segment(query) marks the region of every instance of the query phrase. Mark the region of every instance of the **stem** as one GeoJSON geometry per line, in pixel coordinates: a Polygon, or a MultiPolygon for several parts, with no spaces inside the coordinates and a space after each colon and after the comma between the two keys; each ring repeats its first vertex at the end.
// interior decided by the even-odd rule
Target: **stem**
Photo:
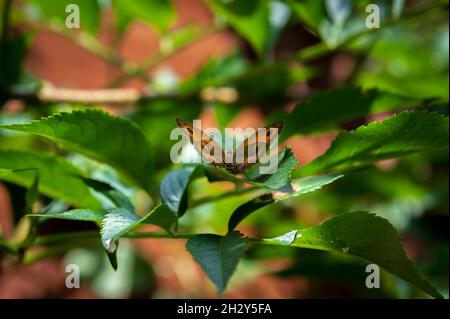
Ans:
{"type": "Polygon", "coordinates": [[[81,240],[73,243],[64,244],[52,247],[36,252],[26,252],[22,260],[23,264],[27,265],[40,260],[59,255],[72,249],[77,248],[81,246],[89,247],[98,245],[99,243],[88,240],[81,240]]]}
{"type": "Polygon", "coordinates": [[[131,232],[123,237],[128,238],[158,238],[179,239],[187,239],[191,238],[197,234],[185,233],[175,233],[173,234],[161,232],[131,232]]]}
{"type": "Polygon", "coordinates": [[[33,244],[35,246],[45,245],[49,245],[57,243],[60,243],[64,241],[83,239],[100,239],[99,231],[77,231],[79,232],[74,232],[55,234],[41,236],[37,236],[33,244]]]}
{"type": "Polygon", "coordinates": [[[6,241],[2,239],[0,239],[0,249],[4,251],[5,251],[10,254],[17,254],[19,253],[19,249],[16,247],[12,245],[6,241]]]}
{"type": "Polygon", "coordinates": [[[253,192],[259,191],[263,192],[264,188],[253,186],[254,187],[243,188],[228,192],[223,193],[219,195],[213,196],[208,196],[200,198],[191,202],[190,207],[191,208],[205,204],[214,201],[216,201],[235,196],[237,196],[253,192]]]}

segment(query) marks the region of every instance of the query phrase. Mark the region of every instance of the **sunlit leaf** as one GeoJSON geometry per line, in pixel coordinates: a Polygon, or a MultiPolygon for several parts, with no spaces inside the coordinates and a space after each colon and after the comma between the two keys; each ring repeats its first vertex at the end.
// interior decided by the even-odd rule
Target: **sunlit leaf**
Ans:
{"type": "Polygon", "coordinates": [[[79,207],[96,208],[100,208],[100,204],[87,187],[79,178],[75,177],[81,175],[80,171],[66,160],[52,156],[48,154],[22,151],[6,151],[0,150],[0,168],[14,171],[10,174],[0,174],[0,179],[6,180],[15,183],[24,187],[28,187],[32,184],[36,171],[39,173],[39,192],[52,198],[60,199],[79,207]]]}
{"type": "Polygon", "coordinates": [[[70,113],[61,113],[33,121],[27,124],[3,125],[0,128],[30,133],[45,137],[55,142],[65,149],[81,153],[100,161],[109,164],[118,170],[132,181],[148,191],[152,183],[153,158],[151,146],[139,128],[133,123],[127,120],[113,116],[99,110],[90,109],[82,111],[74,111],[70,113]]]}
{"type": "Polygon", "coordinates": [[[257,52],[262,55],[267,47],[269,39],[269,11],[268,2],[255,0],[237,1],[228,2],[219,0],[211,0],[206,3],[210,4],[214,12],[223,16],[229,24],[233,26],[244,38],[246,38],[257,52]]]}
{"type": "Polygon", "coordinates": [[[338,135],[326,153],[298,170],[295,174],[303,176],[329,172],[341,172],[367,166],[384,159],[393,158],[424,151],[448,147],[449,143],[448,118],[436,113],[422,111],[418,112],[403,112],[379,122],[374,122],[355,130],[338,135]]]}
{"type": "Polygon", "coordinates": [[[296,239],[291,243],[280,242],[277,238],[264,240],[267,244],[283,245],[322,250],[351,255],[357,257],[362,258],[383,268],[388,271],[413,284],[434,297],[439,298],[443,298],[436,290],[415,268],[413,264],[408,258],[404,251],[399,238],[395,230],[389,222],[385,219],[366,212],[354,212],[340,215],[329,220],[318,226],[311,227],[297,230],[296,239]]]}
{"type": "Polygon", "coordinates": [[[155,28],[159,32],[163,32],[167,30],[175,20],[176,16],[176,13],[171,0],[135,0],[131,1],[121,0],[114,0],[113,4],[115,11],[118,27],[121,31],[125,30],[130,23],[135,20],[139,20],[144,22],[155,28]]]}

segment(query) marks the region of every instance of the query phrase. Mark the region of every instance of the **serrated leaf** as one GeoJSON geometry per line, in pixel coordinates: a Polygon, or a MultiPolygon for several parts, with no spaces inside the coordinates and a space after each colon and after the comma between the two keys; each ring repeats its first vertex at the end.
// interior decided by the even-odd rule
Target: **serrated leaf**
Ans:
{"type": "Polygon", "coordinates": [[[114,253],[117,248],[117,244],[120,237],[131,229],[134,224],[140,220],[139,216],[123,208],[115,208],[110,210],[109,210],[102,221],[101,237],[104,248],[110,253],[114,253]]]}
{"type": "Polygon", "coordinates": [[[26,216],[34,217],[38,217],[56,219],[61,219],[81,221],[90,221],[100,223],[104,217],[104,213],[102,211],[98,211],[89,209],[74,209],[66,211],[55,213],[35,213],[29,214],[26,216]]]}
{"type": "MultiPolygon", "coordinates": [[[[169,232],[172,225],[176,222],[177,218],[169,211],[167,205],[162,204],[157,206],[148,214],[142,218],[139,216],[123,208],[116,208],[109,210],[107,214],[104,217],[102,221],[101,237],[102,243],[108,254],[110,261],[114,261],[119,239],[124,235],[144,224],[154,224],[164,229],[169,232]]],[[[113,268],[117,269],[117,262],[115,265],[112,263],[113,268]]]]}
{"type": "Polygon", "coordinates": [[[113,116],[99,110],[93,110],[76,111],[69,113],[61,113],[33,121],[27,124],[3,125],[0,128],[30,133],[45,137],[57,143],[63,148],[72,151],[81,153],[100,161],[109,164],[118,170],[129,179],[148,191],[152,182],[153,159],[151,147],[141,130],[133,123],[127,120],[113,116]]]}
{"type": "Polygon", "coordinates": [[[216,286],[219,292],[223,292],[225,289],[230,278],[235,270],[237,265],[245,250],[247,245],[247,240],[241,237],[240,232],[231,232],[225,236],[221,236],[212,234],[205,234],[195,235],[187,241],[186,246],[187,250],[190,252],[194,259],[202,268],[210,279],[216,286]]]}
{"type": "Polygon", "coordinates": [[[285,150],[275,155],[278,156],[278,164],[276,170],[273,174],[261,174],[260,170],[262,165],[266,166],[267,164],[256,164],[251,167],[242,175],[246,176],[242,178],[229,172],[222,168],[209,165],[205,165],[205,174],[210,182],[219,181],[229,181],[238,184],[248,183],[260,187],[271,189],[278,189],[290,183],[290,176],[293,170],[297,165],[298,162],[296,156],[288,146],[285,150]]]}
{"type": "Polygon", "coordinates": [[[239,206],[231,215],[228,224],[228,232],[232,231],[239,223],[251,214],[261,208],[273,203],[293,197],[320,189],[321,187],[331,183],[344,176],[343,175],[331,174],[333,175],[317,176],[298,179],[291,182],[291,184],[276,191],[259,196],[239,206]]]}
{"type": "Polygon", "coordinates": [[[341,172],[367,166],[384,159],[393,158],[419,152],[448,147],[449,143],[449,125],[448,118],[436,113],[422,111],[418,112],[404,112],[390,117],[380,122],[374,122],[355,130],[338,135],[326,153],[298,170],[293,175],[302,176],[330,172],[341,172]]]}
{"type": "Polygon", "coordinates": [[[380,112],[390,111],[415,104],[419,102],[417,99],[410,98],[381,91],[374,89],[365,91],[356,87],[343,87],[327,91],[320,92],[296,107],[293,111],[286,116],[285,126],[280,137],[283,140],[295,134],[306,134],[317,131],[321,131],[334,128],[338,125],[355,118],[369,114],[380,112]]]}
{"type": "Polygon", "coordinates": [[[248,179],[244,180],[258,186],[265,187],[272,189],[278,189],[284,186],[289,184],[292,171],[297,165],[298,161],[295,155],[292,151],[288,146],[284,151],[278,153],[278,165],[276,171],[272,174],[261,174],[259,173],[261,166],[259,165],[255,165],[251,172],[247,173],[248,179]],[[256,176],[252,175],[256,173],[256,176]]]}
{"type": "Polygon", "coordinates": [[[290,187],[291,188],[281,189],[274,193],[274,198],[278,201],[294,197],[317,190],[343,177],[345,175],[339,174],[330,174],[328,175],[321,175],[295,179],[291,182],[290,187]]]}
{"type": "Polygon", "coordinates": [[[54,157],[48,154],[42,153],[19,151],[6,151],[0,150],[0,167],[4,170],[11,170],[14,172],[10,174],[0,174],[0,179],[6,180],[24,187],[29,187],[33,180],[36,171],[39,171],[39,192],[49,197],[63,200],[75,206],[97,209],[101,207],[100,203],[94,197],[87,186],[74,176],[81,175],[81,173],[75,166],[61,158],[54,157]]]}
{"type": "Polygon", "coordinates": [[[415,268],[413,264],[408,258],[402,246],[399,238],[393,226],[385,219],[366,212],[354,212],[340,215],[329,220],[320,225],[308,228],[299,229],[296,234],[296,238],[291,244],[280,242],[277,238],[264,240],[266,244],[282,245],[336,252],[342,254],[347,254],[361,258],[371,263],[374,263],[391,273],[413,284],[434,297],[439,298],[443,298],[436,290],[415,268]]]}
{"type": "Polygon", "coordinates": [[[176,11],[171,1],[163,0],[135,0],[131,1],[121,0],[114,0],[113,4],[115,11],[118,27],[120,31],[124,31],[132,21],[137,20],[143,21],[156,29],[160,33],[166,31],[176,19],[176,11]]]}
{"type": "Polygon", "coordinates": [[[201,166],[188,166],[180,169],[174,170],[170,172],[166,175],[161,183],[160,188],[160,192],[162,200],[168,207],[177,217],[181,217],[188,208],[187,189],[190,182],[196,175],[201,169],[201,166]]]}
{"type": "Polygon", "coordinates": [[[349,16],[351,12],[352,6],[352,1],[350,0],[325,0],[327,12],[328,14],[334,23],[341,23],[345,21],[349,16]]]}

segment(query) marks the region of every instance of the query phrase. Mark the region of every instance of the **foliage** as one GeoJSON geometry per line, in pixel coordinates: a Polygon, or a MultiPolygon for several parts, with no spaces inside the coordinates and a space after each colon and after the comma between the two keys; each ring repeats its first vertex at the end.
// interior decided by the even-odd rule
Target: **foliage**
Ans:
{"type": "MultiPolygon", "coordinates": [[[[446,183],[442,178],[448,177],[448,18],[441,2],[437,1],[402,6],[399,0],[393,5],[381,0],[383,29],[369,30],[364,24],[366,1],[264,1],[206,1],[215,18],[213,27],[206,31],[197,26],[173,27],[179,12],[171,1],[77,1],[82,11],[81,30],[71,37],[75,43],[119,68],[122,75],[114,82],[120,87],[126,80],[141,79],[151,90],[151,95],[145,89],[136,100],[123,102],[134,106],[117,116],[105,111],[105,103],[45,100],[46,82],[28,71],[21,61],[32,42],[29,33],[14,38],[3,32],[0,45],[0,102],[4,105],[0,113],[0,179],[11,193],[15,184],[26,190],[13,237],[5,239],[0,232],[0,251],[28,263],[82,246],[101,244],[113,268],[117,271],[119,243],[124,238],[157,238],[187,239],[185,247],[220,292],[224,293],[239,263],[269,246],[272,252],[288,248],[288,254],[299,254],[293,247],[303,248],[346,256],[379,265],[387,272],[411,284],[432,297],[441,298],[445,288],[436,287],[409,257],[402,245],[402,230],[390,212],[402,207],[406,226],[414,222],[411,216],[428,210],[445,211],[446,183]],[[278,169],[271,175],[260,174],[258,163],[239,176],[207,163],[173,165],[168,158],[173,142],[168,138],[177,118],[194,119],[211,109],[219,128],[224,128],[252,105],[258,105],[269,120],[280,119],[286,121],[281,138],[283,146],[274,156],[278,156],[278,169]],[[242,50],[223,58],[210,60],[191,76],[173,81],[155,73],[149,76],[147,71],[181,48],[191,44],[212,32],[230,29],[247,44],[251,54],[242,50]],[[102,10],[109,6],[114,14],[117,36],[124,38],[132,23],[139,20],[158,32],[162,42],[160,50],[141,64],[124,60],[117,52],[98,41],[102,10]],[[337,52],[354,56],[356,61],[352,74],[342,85],[328,85],[326,89],[303,95],[291,94],[299,84],[310,86],[327,72],[319,63],[337,52]],[[290,28],[300,28],[316,42],[281,58],[276,52],[284,33],[290,28]],[[305,164],[301,155],[309,150],[297,148],[296,140],[331,133],[336,135],[326,152],[305,164]],[[94,230],[44,235],[41,227],[52,219],[85,222],[94,230]],[[24,108],[17,116],[7,113],[6,104],[15,99],[22,100],[24,108]],[[393,173],[380,170],[382,160],[397,160],[393,173]],[[310,225],[307,218],[299,218],[299,211],[316,212],[316,225],[310,225]],[[437,27],[422,31],[417,15],[437,27]],[[141,229],[149,224],[159,227],[160,231],[141,229]],[[291,112],[282,106],[296,104],[291,112]],[[33,252],[35,246],[42,246],[42,252],[33,252]],[[399,41],[392,34],[403,34],[399,41]],[[415,36],[419,29],[424,35],[415,36]]],[[[62,35],[68,1],[29,1],[21,8],[14,5],[1,8],[10,20],[1,22],[4,30],[14,23],[37,22],[62,35]]]]}

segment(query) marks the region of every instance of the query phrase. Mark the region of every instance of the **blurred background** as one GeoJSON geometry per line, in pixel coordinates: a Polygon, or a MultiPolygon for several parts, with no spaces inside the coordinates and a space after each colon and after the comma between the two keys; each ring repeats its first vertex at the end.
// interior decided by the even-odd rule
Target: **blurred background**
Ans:
{"type": "MultiPolygon", "coordinates": [[[[310,97],[325,91],[349,86],[382,90],[420,101],[421,105],[448,115],[448,81],[449,36],[448,1],[375,1],[381,9],[381,29],[369,30],[365,27],[366,7],[371,1],[264,0],[258,1],[216,0],[129,1],[97,0],[58,1],[42,0],[1,0],[0,124],[32,120],[59,111],[90,107],[81,103],[66,103],[51,94],[54,88],[93,90],[120,88],[125,100],[120,103],[95,103],[106,111],[132,119],[141,127],[155,150],[158,182],[173,166],[168,155],[173,142],[168,139],[177,117],[189,120],[200,118],[205,126],[223,127],[259,127],[284,112],[293,110],[310,97]],[[66,29],[66,5],[76,3],[80,9],[80,29],[66,29]],[[140,95],[140,100],[125,101],[129,93],[140,95]]],[[[449,249],[448,244],[448,155],[445,150],[381,162],[374,168],[354,173],[319,191],[263,208],[244,221],[239,228],[244,234],[267,237],[278,235],[299,227],[315,225],[336,214],[359,210],[368,210],[388,219],[398,231],[407,254],[444,296],[448,298],[449,249]]],[[[62,255],[24,266],[0,257],[0,298],[192,298],[217,298],[215,289],[185,249],[183,240],[159,239],[121,240],[118,256],[120,268],[114,272],[100,246],[74,249],[62,255]],[[66,289],[65,264],[80,264],[82,278],[81,289],[66,289]]],[[[247,251],[223,298],[407,298],[424,297],[423,293],[396,277],[383,272],[381,289],[369,290],[364,285],[366,264],[355,259],[316,251],[258,246],[247,251]]],[[[302,166],[322,154],[340,130],[348,130],[392,114],[381,107],[382,112],[367,110],[331,127],[314,128],[307,134],[291,136],[283,143],[292,147],[302,166]]],[[[249,197],[244,195],[196,205],[182,218],[185,229],[197,232],[224,233],[230,213],[249,197]]],[[[0,232],[5,239],[11,237],[24,206],[25,188],[3,180],[0,184],[0,232]]],[[[29,135],[0,131],[0,149],[36,149],[62,153],[55,145],[43,139],[29,135]]],[[[192,198],[215,196],[232,187],[226,181],[212,184],[198,179],[189,190],[192,198]]],[[[68,158],[84,171],[89,171],[99,178],[115,175],[111,169],[79,155],[67,154],[68,158]]],[[[78,230],[90,227],[81,222],[47,221],[41,231],[47,233],[78,230]]],[[[143,214],[152,203],[127,185],[121,185],[143,214]]],[[[346,106],[336,103],[334,113],[346,106]]],[[[42,197],[41,206],[50,200],[42,197]]]]}

